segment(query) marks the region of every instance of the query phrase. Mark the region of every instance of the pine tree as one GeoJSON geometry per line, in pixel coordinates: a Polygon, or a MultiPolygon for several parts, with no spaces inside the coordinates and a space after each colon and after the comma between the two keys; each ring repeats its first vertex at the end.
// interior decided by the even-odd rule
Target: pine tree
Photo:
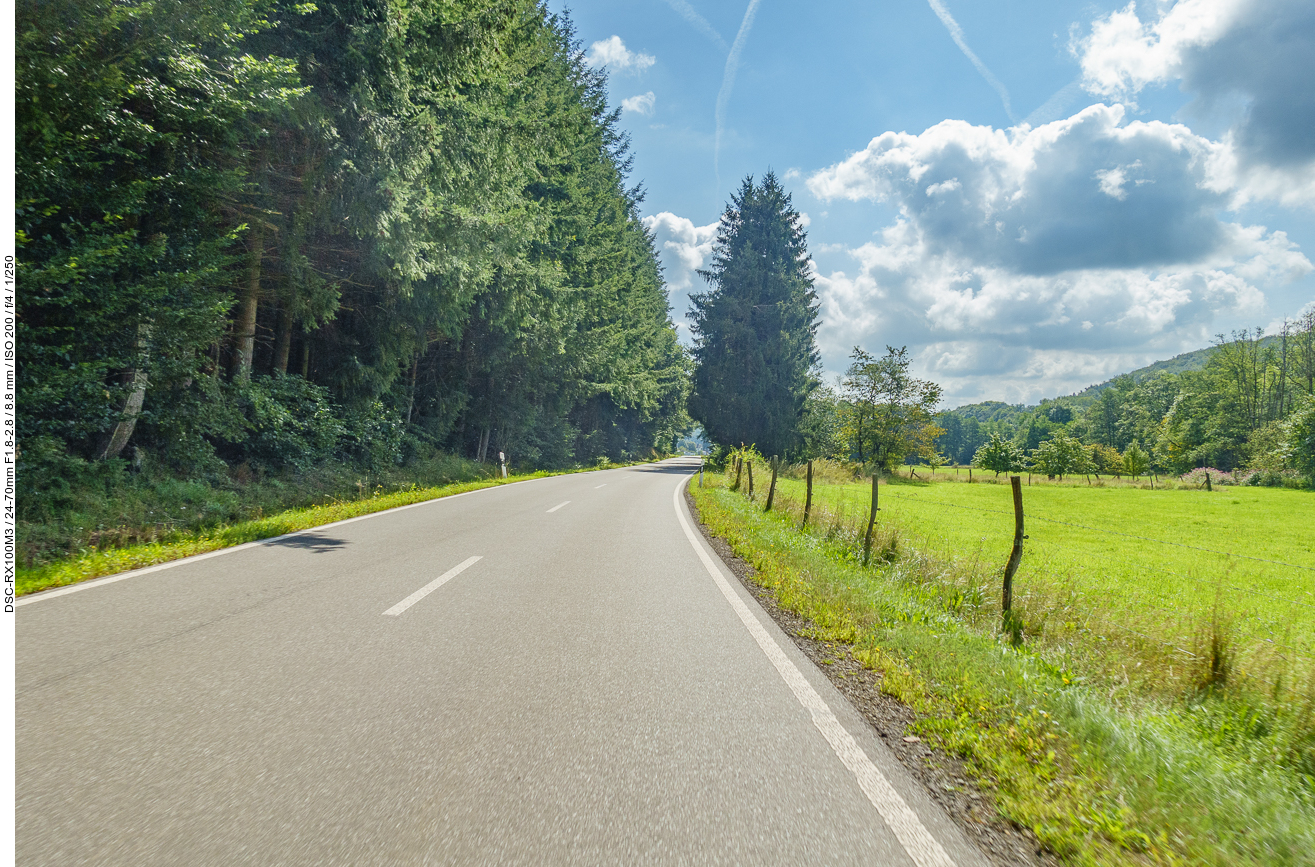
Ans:
{"type": "Polygon", "coordinates": [[[798,444],[799,425],[807,397],[818,384],[813,372],[820,359],[815,340],[818,312],[802,220],[773,173],[769,171],[758,185],[748,176],[722,215],[711,267],[699,272],[712,288],[692,297],[696,369],[689,410],[716,443],[727,444],[754,444],[765,454],[786,454],[798,444]]]}

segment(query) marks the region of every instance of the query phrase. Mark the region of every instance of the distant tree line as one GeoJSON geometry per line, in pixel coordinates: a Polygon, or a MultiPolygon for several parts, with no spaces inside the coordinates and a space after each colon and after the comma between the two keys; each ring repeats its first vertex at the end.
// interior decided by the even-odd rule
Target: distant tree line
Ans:
{"type": "Polygon", "coordinates": [[[17,189],[19,281],[18,430],[27,460],[58,452],[93,461],[146,455],[180,473],[216,471],[242,462],[275,469],[346,459],[396,463],[419,451],[442,449],[481,459],[502,449],[521,464],[552,465],[647,454],[687,429],[688,356],[677,343],[652,238],[638,221],[639,189],[627,186],[627,143],[605,101],[604,75],[587,67],[568,23],[534,0],[314,0],[20,0],[17,10],[17,189]]]}
{"type": "Polygon", "coordinates": [[[1182,474],[1197,468],[1256,471],[1250,478],[1279,484],[1285,472],[1315,479],[1315,314],[1313,307],[1268,340],[1259,328],[1219,336],[1202,369],[1153,375],[1139,380],[1127,374],[1078,397],[1050,399],[1035,407],[1012,406],[994,401],[940,413],[936,422],[942,429],[935,447],[953,462],[1013,471],[1029,465],[1051,475],[1088,472],[1135,475],[1147,472],[1182,474]]]}

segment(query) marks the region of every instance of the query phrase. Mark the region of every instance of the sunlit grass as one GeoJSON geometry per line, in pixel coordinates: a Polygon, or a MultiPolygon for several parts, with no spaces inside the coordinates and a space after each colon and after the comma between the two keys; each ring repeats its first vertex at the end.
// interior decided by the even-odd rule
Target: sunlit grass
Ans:
{"type": "Polygon", "coordinates": [[[159,541],[88,551],[47,564],[30,568],[18,567],[16,579],[16,594],[22,595],[133,569],[137,569],[237,545],[274,537],[401,506],[509,483],[548,476],[556,473],[540,472],[501,479],[485,479],[432,487],[414,487],[390,493],[381,493],[362,499],[338,501],[312,507],[285,511],[269,517],[240,522],[206,531],[175,531],[159,541]]]}
{"type": "MultiPolygon", "coordinates": [[[[1030,829],[1068,864],[1315,864],[1315,699],[1309,674],[1266,693],[1245,677],[1204,678],[1210,663],[1196,643],[1183,653],[1156,653],[1156,644],[1141,648],[1110,627],[1128,616],[1091,613],[1084,628],[1067,629],[1053,618],[1077,618],[1100,597],[1036,588],[1020,605],[1029,627],[1019,648],[999,632],[998,580],[1013,529],[1007,487],[972,486],[967,504],[993,507],[990,497],[1004,499],[1003,516],[984,512],[979,525],[927,497],[937,485],[905,500],[902,523],[892,512],[911,486],[883,487],[883,514],[870,567],[862,566],[861,541],[870,485],[820,489],[807,532],[800,532],[802,490],[782,483],[772,514],[763,513],[764,485],[753,503],[726,489],[726,480],[715,474],[704,488],[693,488],[704,522],[752,564],[780,604],[811,620],[814,637],[850,644],[855,657],[883,674],[882,689],[919,711],[915,732],[962,758],[1002,815],[1030,829]],[[998,517],[1008,528],[997,537],[988,525],[998,517]]],[[[1113,507],[1112,527],[1148,521],[1142,504],[1131,504],[1126,514],[1113,507]]],[[[1073,491],[1045,500],[1025,490],[1025,506],[1041,500],[1062,517],[1073,491]]],[[[1261,510],[1290,501],[1278,491],[1258,491],[1261,510]]],[[[1227,638],[1230,625],[1214,620],[1204,625],[1227,638]]]]}
{"type": "MultiPolygon", "coordinates": [[[[1155,623],[1158,639],[1186,642],[1204,612],[1226,609],[1239,639],[1289,647],[1299,654],[1315,654],[1315,492],[1259,487],[1218,487],[1212,492],[1195,489],[1152,490],[1127,486],[1088,486],[1082,482],[1066,485],[1036,484],[1022,488],[1026,528],[1025,556],[1014,586],[1024,596],[1033,589],[1076,594],[1105,610],[1126,610],[1140,623],[1155,623]]],[[[906,540],[939,557],[1003,565],[1012,544],[1014,518],[1008,484],[898,481],[881,485],[879,526],[902,531],[906,540]]],[[[815,484],[814,500],[824,507],[865,518],[871,495],[870,483],[815,484]]],[[[777,482],[785,495],[802,502],[805,483],[784,477],[777,482]]]]}

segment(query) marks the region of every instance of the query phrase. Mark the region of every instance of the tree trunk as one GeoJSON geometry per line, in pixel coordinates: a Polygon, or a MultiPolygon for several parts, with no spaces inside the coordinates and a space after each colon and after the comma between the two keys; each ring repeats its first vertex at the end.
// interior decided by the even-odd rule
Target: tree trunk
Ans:
{"type": "Polygon", "coordinates": [[[236,381],[245,382],[249,380],[254,352],[263,251],[263,229],[257,224],[252,227],[250,246],[251,255],[247,283],[239,302],[237,314],[234,324],[234,355],[232,363],[231,378],[236,381]]]}
{"type": "Polygon", "coordinates": [[[477,461],[481,463],[485,462],[490,435],[490,427],[485,427],[481,435],[479,446],[477,452],[477,461]]]}
{"type": "Polygon", "coordinates": [[[278,319],[278,331],[275,345],[273,370],[278,373],[286,374],[288,365],[292,339],[292,318],[286,308],[280,308],[278,319]]]}
{"type": "Polygon", "coordinates": [[[415,399],[418,365],[421,355],[417,353],[414,359],[410,374],[408,407],[406,417],[406,423],[409,427],[411,423],[415,399]]]}
{"type": "Polygon", "coordinates": [[[120,420],[111,431],[97,451],[97,459],[118,458],[131,438],[144,403],[144,398],[148,383],[148,376],[140,364],[145,361],[146,345],[150,332],[150,325],[140,324],[137,331],[136,347],[139,359],[137,367],[124,371],[121,375],[121,381],[131,387],[120,410],[120,420]]]}

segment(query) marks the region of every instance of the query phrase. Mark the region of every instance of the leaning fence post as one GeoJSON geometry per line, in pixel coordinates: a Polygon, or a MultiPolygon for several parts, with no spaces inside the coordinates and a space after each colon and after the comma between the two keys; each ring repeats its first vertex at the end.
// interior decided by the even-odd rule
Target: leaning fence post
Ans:
{"type": "Polygon", "coordinates": [[[813,463],[810,459],[807,466],[807,478],[806,499],[801,526],[801,530],[806,527],[810,512],[813,486],[813,463]]]}
{"type": "Polygon", "coordinates": [[[769,492],[765,505],[764,511],[769,512],[772,507],[774,497],[774,493],[780,461],[779,456],[774,456],[771,460],[771,467],[772,471],[769,492]]]}
{"type": "Polygon", "coordinates": [[[754,490],[752,466],[752,461],[746,461],[747,466],[748,488],[747,495],[750,500],[753,500],[754,490]]]}
{"type": "Polygon", "coordinates": [[[731,489],[737,492],[740,488],[741,482],[741,475],[743,467],[743,459],[741,455],[736,458],[736,474],[735,481],[731,489]]]}
{"type": "Polygon", "coordinates": [[[1012,589],[1013,578],[1021,560],[1024,535],[1024,518],[1022,502],[1021,480],[1020,476],[1011,476],[1011,483],[1015,516],[1015,531],[1013,545],[1009,559],[1006,566],[1003,583],[1003,589],[1002,608],[1006,615],[1011,611],[1013,594],[1012,589]]]}
{"type": "Polygon", "coordinates": [[[863,554],[863,562],[866,566],[870,560],[871,542],[875,518],[875,513],[878,509],[878,485],[879,473],[874,472],[872,479],[872,490],[870,515],[864,539],[863,554]]]}

